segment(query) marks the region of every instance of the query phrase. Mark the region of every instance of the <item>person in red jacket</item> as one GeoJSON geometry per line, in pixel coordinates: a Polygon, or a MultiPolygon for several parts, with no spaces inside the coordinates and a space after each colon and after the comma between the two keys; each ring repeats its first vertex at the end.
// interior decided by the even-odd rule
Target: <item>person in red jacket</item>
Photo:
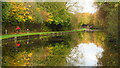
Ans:
{"type": "Polygon", "coordinates": [[[16,33],[19,33],[21,28],[18,26],[16,28],[16,33]]]}

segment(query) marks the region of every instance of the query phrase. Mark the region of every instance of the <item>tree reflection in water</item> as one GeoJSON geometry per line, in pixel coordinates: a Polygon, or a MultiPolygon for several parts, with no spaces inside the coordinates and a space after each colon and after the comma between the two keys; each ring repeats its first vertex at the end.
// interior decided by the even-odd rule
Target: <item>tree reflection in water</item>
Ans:
{"type": "Polygon", "coordinates": [[[70,54],[67,58],[68,65],[77,66],[98,66],[98,59],[101,58],[102,58],[102,52],[104,51],[103,48],[99,47],[93,43],[88,43],[90,44],[84,43],[79,44],[77,47],[75,47],[72,49],[70,54]]]}

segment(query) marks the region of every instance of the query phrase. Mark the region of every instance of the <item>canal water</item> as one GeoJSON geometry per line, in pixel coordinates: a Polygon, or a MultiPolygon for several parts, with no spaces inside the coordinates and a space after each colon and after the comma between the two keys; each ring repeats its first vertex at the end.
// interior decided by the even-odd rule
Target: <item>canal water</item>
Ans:
{"type": "Polygon", "coordinates": [[[97,31],[95,32],[78,32],[63,34],[59,35],[41,36],[31,36],[21,37],[13,39],[7,39],[2,41],[2,53],[3,51],[2,57],[3,55],[2,64],[4,66],[118,66],[118,59],[117,45],[115,42],[111,41],[107,38],[107,32],[97,31]]]}

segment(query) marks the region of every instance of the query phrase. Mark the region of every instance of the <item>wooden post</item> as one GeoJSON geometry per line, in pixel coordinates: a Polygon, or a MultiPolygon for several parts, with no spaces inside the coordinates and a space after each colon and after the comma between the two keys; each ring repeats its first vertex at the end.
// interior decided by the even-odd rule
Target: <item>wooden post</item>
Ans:
{"type": "Polygon", "coordinates": [[[29,36],[28,34],[27,44],[29,44],[29,36]]]}
{"type": "Polygon", "coordinates": [[[14,40],[16,44],[17,41],[17,37],[15,35],[14,40]]]}
{"type": "Polygon", "coordinates": [[[60,32],[60,35],[62,35],[62,32],[60,32]]]}
{"type": "Polygon", "coordinates": [[[27,44],[29,44],[29,39],[27,39],[27,44]]]}
{"type": "Polygon", "coordinates": [[[29,29],[27,29],[27,33],[29,33],[29,29]]]}
{"type": "Polygon", "coordinates": [[[59,36],[59,33],[57,33],[57,36],[59,36]]]}
{"type": "Polygon", "coordinates": [[[8,34],[7,28],[5,31],[5,34],[8,34]]]}

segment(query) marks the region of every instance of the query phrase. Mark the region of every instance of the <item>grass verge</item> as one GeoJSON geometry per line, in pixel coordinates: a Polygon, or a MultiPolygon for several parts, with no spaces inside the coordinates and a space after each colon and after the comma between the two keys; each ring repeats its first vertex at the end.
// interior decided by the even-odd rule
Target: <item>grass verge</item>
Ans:
{"type": "Polygon", "coordinates": [[[33,33],[29,33],[17,34],[5,35],[0,36],[0,39],[5,39],[9,38],[22,36],[35,35],[44,35],[48,34],[55,33],[67,32],[71,32],[82,31],[86,30],[86,28],[81,28],[83,29],[77,30],[66,31],[62,31],[50,32],[41,32],[33,33]]]}

